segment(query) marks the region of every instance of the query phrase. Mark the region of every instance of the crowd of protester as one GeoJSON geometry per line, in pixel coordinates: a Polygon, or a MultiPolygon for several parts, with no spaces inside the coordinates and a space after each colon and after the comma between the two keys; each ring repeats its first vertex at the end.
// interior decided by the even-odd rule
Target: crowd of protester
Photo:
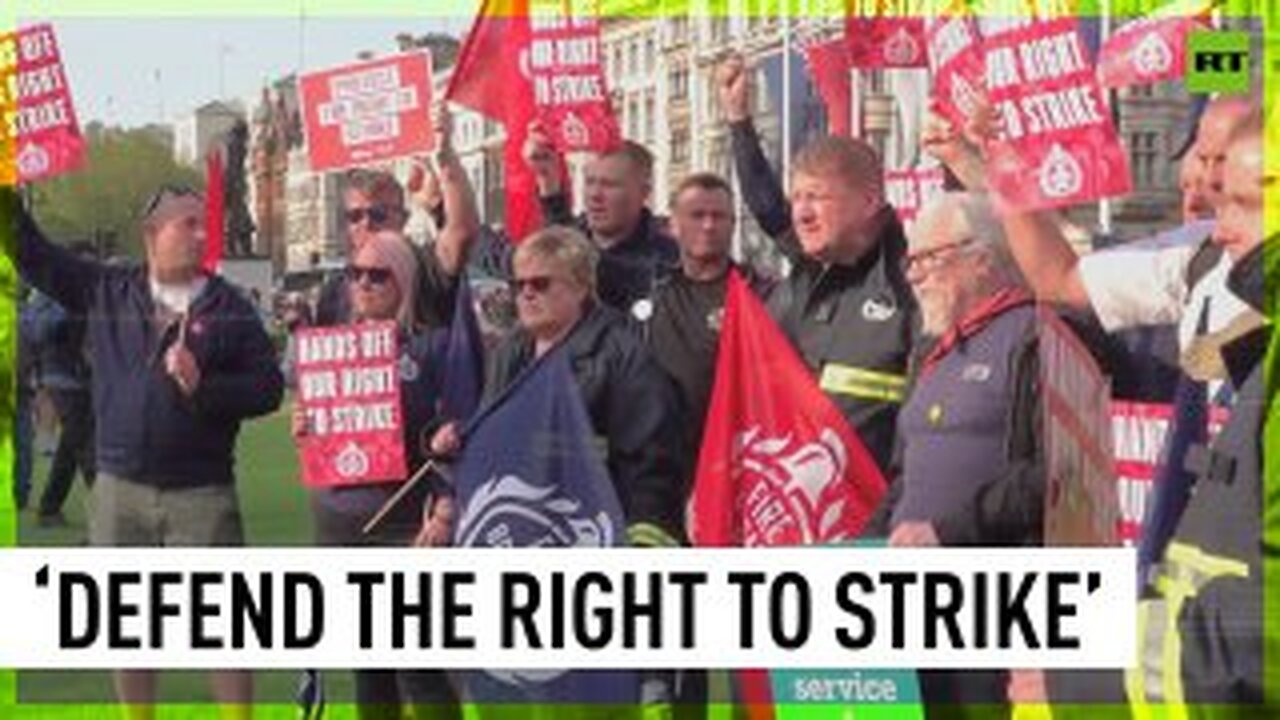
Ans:
{"type": "MultiPolygon", "coordinates": [[[[868,143],[851,137],[821,137],[797,153],[787,192],[764,156],[751,117],[750,73],[740,58],[730,57],[715,76],[745,205],[791,266],[784,278],[736,262],[730,252],[736,223],[733,187],[723,177],[699,171],[678,182],[664,209],[653,196],[653,160],[646,148],[629,141],[587,163],[582,216],[573,217],[553,144],[540,126],[531,127],[523,155],[537,178],[545,227],[517,244],[484,226],[443,117],[428,191],[410,193],[388,172],[366,168],[348,174],[342,209],[349,251],[345,272],[325,282],[314,305],[293,297],[281,305],[285,329],[392,320],[401,336],[403,438],[411,467],[466,451],[458,418],[440,414],[440,357],[469,260],[509,283],[513,322],[487,353],[483,397],[490,402],[550,349],[565,348],[636,546],[676,545],[689,541],[684,516],[715,376],[717,347],[730,271],[742,274],[889,480],[889,491],[864,532],[896,546],[1035,546],[1044,544],[1045,464],[1037,347],[1037,308],[1050,305],[1079,333],[1120,392],[1149,377],[1119,332],[1138,326],[1177,325],[1177,392],[1155,400],[1215,403],[1232,411],[1225,428],[1190,467],[1197,489],[1181,498],[1144,579],[1143,612],[1166,613],[1171,602],[1180,656],[1170,660],[1166,636],[1142,641],[1146,675],[1179,674],[1178,691],[1187,702],[1262,702],[1262,657],[1277,641],[1263,633],[1261,576],[1275,500],[1263,494],[1259,438],[1271,398],[1262,382],[1274,264],[1263,254],[1262,192],[1276,177],[1263,163],[1264,117],[1254,97],[1228,96],[1211,101],[1181,167],[1182,223],[1152,238],[1080,256],[1066,240],[1059,214],[1011,210],[985,192],[986,153],[994,122],[982,111],[963,129],[933,117],[921,142],[952,176],[954,185],[906,231],[885,195],[883,161],[868,143]],[[404,235],[411,201],[421,204],[438,227],[431,244],[417,246],[404,235]],[[1194,577],[1192,591],[1171,599],[1160,576],[1194,577]]],[[[194,190],[163,187],[142,211],[145,264],[114,268],[51,243],[19,209],[19,271],[36,292],[23,311],[20,409],[37,385],[51,393],[63,430],[37,516],[54,525],[77,469],[93,487],[89,540],[95,547],[243,545],[233,448],[242,424],[279,408],[293,379],[292,342],[278,354],[252,304],[221,278],[201,271],[204,203],[194,190]]],[[[421,484],[371,535],[361,528],[400,485],[311,489],[316,544],[351,546],[448,545],[457,508],[445,483],[421,484]]],[[[1158,700],[1171,684],[1148,680],[1139,698],[1120,672],[1104,677],[1022,671],[921,672],[922,695],[932,714],[1007,713],[1009,704],[1073,699],[1158,700]]],[[[355,685],[363,717],[397,717],[401,705],[429,707],[441,717],[457,717],[457,694],[444,672],[360,670],[355,685]]],[[[249,712],[253,682],[247,672],[214,672],[210,676],[217,701],[249,712]]],[[[141,707],[155,700],[155,673],[131,669],[115,675],[120,700],[141,707]]],[[[661,701],[696,707],[705,700],[705,685],[694,676],[660,694],[661,701]]],[[[29,462],[16,484],[21,507],[30,489],[29,462]]],[[[304,413],[293,412],[293,436],[310,432],[304,413]]]]}

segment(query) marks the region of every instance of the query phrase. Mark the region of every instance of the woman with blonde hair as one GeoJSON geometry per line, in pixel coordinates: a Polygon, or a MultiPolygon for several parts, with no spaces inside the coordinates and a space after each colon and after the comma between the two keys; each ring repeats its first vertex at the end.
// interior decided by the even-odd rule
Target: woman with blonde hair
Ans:
{"type": "MultiPolygon", "coordinates": [[[[441,368],[447,336],[446,329],[418,329],[412,326],[419,267],[409,242],[399,232],[385,231],[374,236],[356,250],[346,269],[352,323],[394,321],[399,326],[401,411],[407,465],[411,473],[425,463],[430,435],[439,423],[436,410],[442,387],[441,368]]],[[[401,487],[408,478],[388,478],[382,483],[318,488],[310,493],[318,545],[330,546],[406,547],[413,544],[432,490],[429,483],[421,482],[367,535],[362,528],[401,487]]],[[[355,670],[355,693],[360,718],[399,718],[401,705],[415,705],[415,717],[458,718],[461,714],[452,688],[444,671],[390,670],[355,670]]],[[[305,415],[295,405],[292,428],[295,439],[310,432],[305,415]]]]}

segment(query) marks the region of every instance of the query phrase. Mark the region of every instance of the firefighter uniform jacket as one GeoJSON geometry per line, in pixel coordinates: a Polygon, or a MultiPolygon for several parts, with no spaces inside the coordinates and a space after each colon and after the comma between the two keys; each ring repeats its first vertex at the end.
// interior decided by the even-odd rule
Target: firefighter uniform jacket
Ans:
{"type": "Polygon", "coordinates": [[[804,254],[791,226],[789,209],[749,120],[732,126],[733,148],[745,199],[760,227],[770,234],[792,265],[791,275],[774,289],[768,301],[770,311],[817,378],[822,389],[835,402],[883,470],[887,470],[893,452],[896,417],[906,389],[908,363],[919,325],[917,305],[901,265],[908,244],[894,209],[886,205],[874,221],[879,229],[872,249],[853,265],[825,264],[804,254]]]}

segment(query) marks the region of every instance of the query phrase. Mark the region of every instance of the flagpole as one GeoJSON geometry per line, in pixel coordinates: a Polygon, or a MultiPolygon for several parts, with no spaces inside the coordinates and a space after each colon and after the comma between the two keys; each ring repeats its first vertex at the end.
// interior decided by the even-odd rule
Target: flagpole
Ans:
{"type": "Polygon", "coordinates": [[[791,91],[791,23],[787,0],[781,0],[779,4],[781,14],[781,29],[783,34],[782,51],[782,76],[781,131],[782,139],[781,170],[784,192],[789,195],[791,187],[791,107],[790,103],[791,91]]]}
{"type": "MultiPolygon", "coordinates": [[[[1109,36],[1111,28],[1111,5],[1110,0],[1100,0],[1100,28],[1099,53],[1104,46],[1109,36]]],[[[1112,204],[1109,198],[1103,197],[1099,202],[1099,230],[1103,236],[1110,236],[1112,232],[1112,204]]],[[[1113,116],[1119,125],[1119,115],[1118,94],[1115,90],[1103,89],[1108,95],[1108,100],[1112,109],[1113,116]]],[[[1094,62],[1097,63],[1098,59],[1095,55],[1094,62]]]]}
{"type": "Polygon", "coordinates": [[[361,531],[362,535],[369,535],[403,499],[426,475],[429,471],[435,468],[436,464],[434,460],[427,460],[397,491],[396,493],[383,504],[369,521],[363,526],[361,531]]]}

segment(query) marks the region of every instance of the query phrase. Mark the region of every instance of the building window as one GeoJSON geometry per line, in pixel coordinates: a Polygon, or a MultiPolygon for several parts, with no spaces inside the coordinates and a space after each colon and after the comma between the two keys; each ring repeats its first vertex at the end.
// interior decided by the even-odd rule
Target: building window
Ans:
{"type": "Polygon", "coordinates": [[[688,95],[688,71],[682,66],[671,70],[669,74],[669,95],[672,100],[684,100],[688,95]]]}
{"type": "Polygon", "coordinates": [[[628,45],[628,59],[627,72],[629,76],[636,76],[639,72],[639,47],[637,42],[633,41],[628,45]]]}
{"type": "Polygon", "coordinates": [[[653,143],[655,135],[656,113],[656,107],[654,95],[654,91],[651,89],[646,91],[644,105],[644,119],[645,127],[644,134],[645,142],[649,143],[653,143]]]}
{"type": "Polygon", "coordinates": [[[1129,89],[1130,97],[1139,98],[1154,98],[1154,86],[1147,84],[1133,85],[1129,89]]]}
{"type": "Polygon", "coordinates": [[[656,67],[656,48],[654,40],[651,36],[645,41],[645,69],[646,73],[652,74],[656,67]]]}
{"type": "Polygon", "coordinates": [[[623,66],[622,47],[619,45],[614,45],[612,52],[612,72],[611,80],[615,83],[623,71],[623,66]]]}
{"type": "Polygon", "coordinates": [[[1146,131],[1130,133],[1130,157],[1135,187],[1140,188],[1152,188],[1156,183],[1157,147],[1157,133],[1146,131]]]}
{"type": "Polygon", "coordinates": [[[673,19],[671,29],[673,43],[681,43],[686,41],[688,37],[689,21],[687,16],[680,16],[673,19]]]}
{"type": "Polygon", "coordinates": [[[626,135],[628,139],[639,140],[639,106],[635,97],[628,99],[627,110],[627,131],[626,135]]]}
{"type": "Polygon", "coordinates": [[[719,16],[712,19],[711,32],[711,38],[712,44],[719,44],[727,41],[729,32],[728,23],[728,18],[723,16],[719,16]]]}
{"type": "Polygon", "coordinates": [[[687,129],[680,128],[673,131],[671,137],[671,142],[670,151],[673,164],[681,164],[687,162],[689,158],[689,133],[687,129]]]}

